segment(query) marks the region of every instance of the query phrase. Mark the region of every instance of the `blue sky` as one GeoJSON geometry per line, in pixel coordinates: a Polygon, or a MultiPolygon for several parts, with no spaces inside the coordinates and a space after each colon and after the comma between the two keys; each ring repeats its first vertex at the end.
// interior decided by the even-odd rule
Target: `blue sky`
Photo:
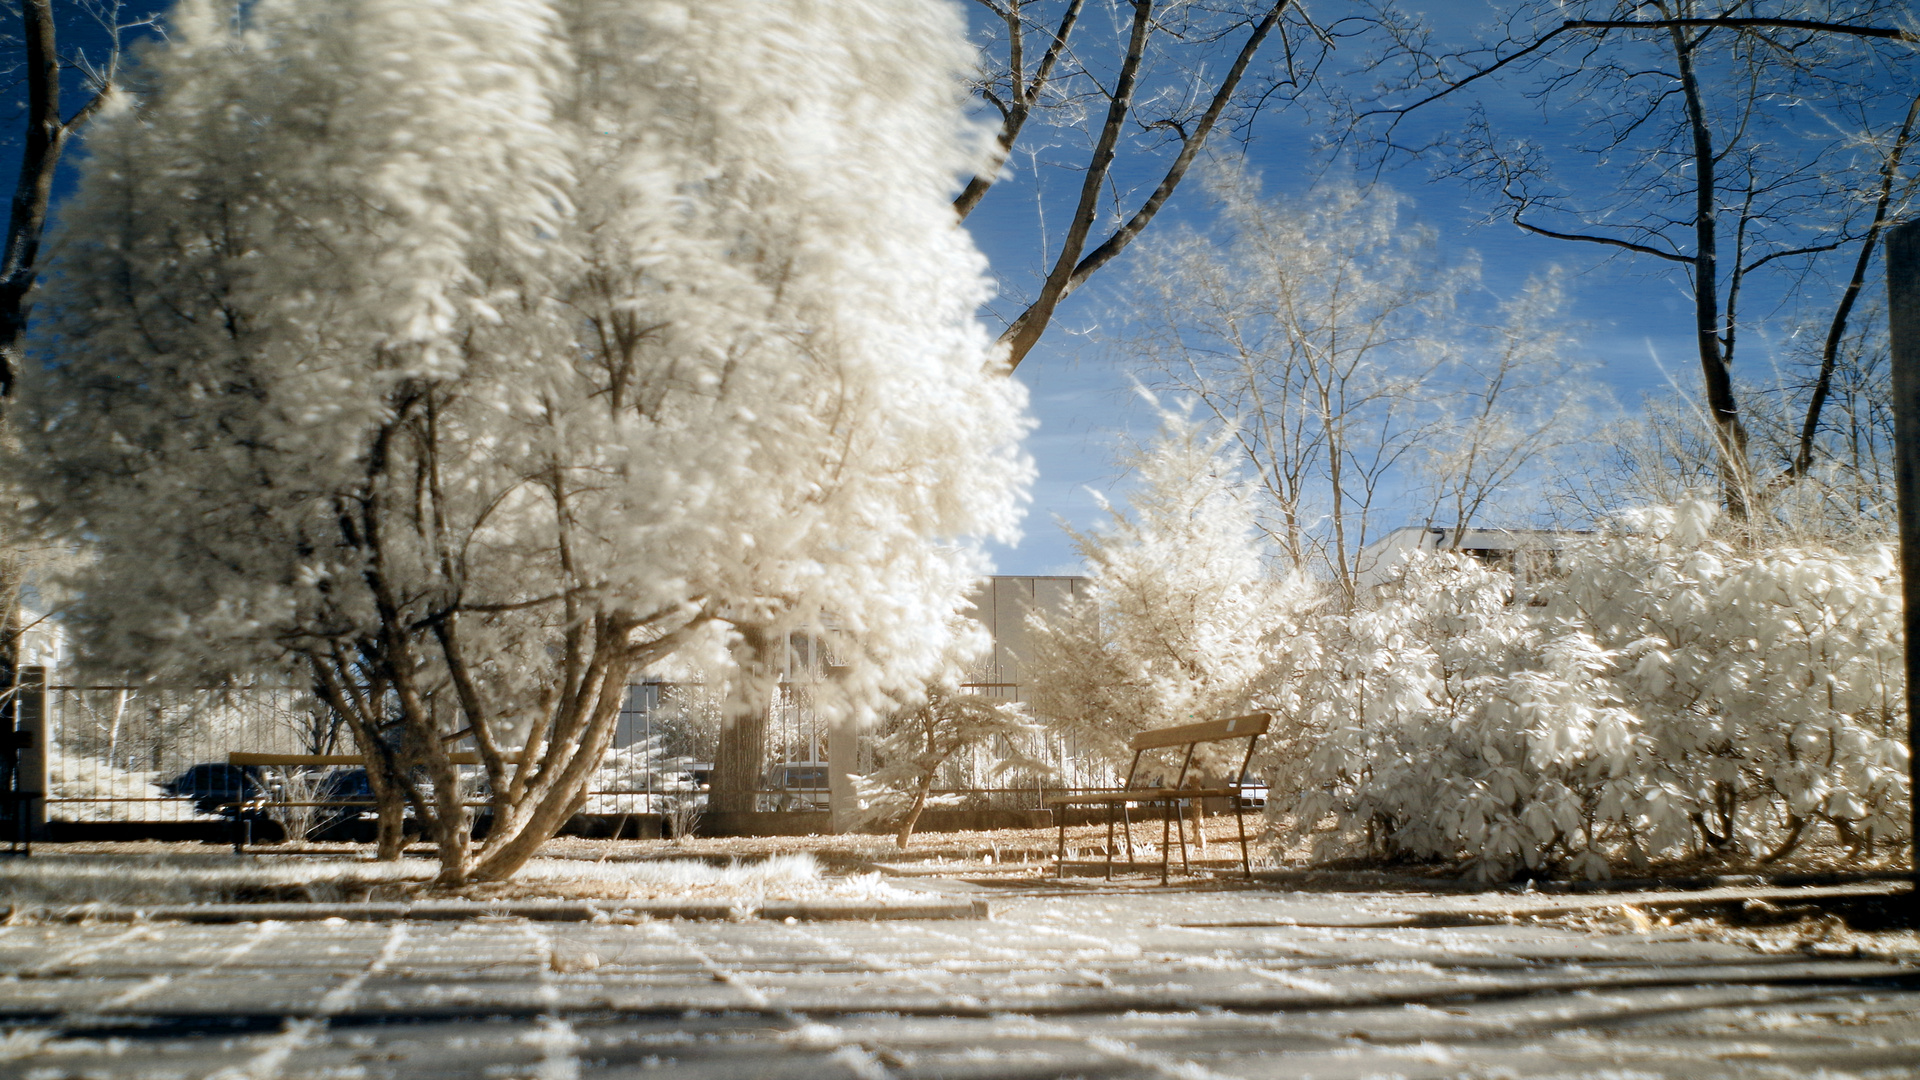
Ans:
{"type": "MultiPolygon", "coordinates": [[[[1411,200],[1411,217],[1436,230],[1443,248],[1476,250],[1481,263],[1481,294],[1463,303],[1489,306],[1515,296],[1531,276],[1561,266],[1579,341],[1576,356],[1623,412],[1637,411],[1648,394],[1694,393],[1700,382],[1691,296],[1680,267],[1635,256],[1610,257],[1614,249],[1529,235],[1504,220],[1485,224],[1488,200],[1457,183],[1433,179],[1424,161],[1385,172],[1380,179],[1411,200]]],[[[1124,285],[1130,262],[1123,256],[1062,306],[1053,325],[1016,374],[1030,389],[1038,428],[1029,445],[1040,472],[1023,540],[992,549],[1000,574],[1077,573],[1080,562],[1058,521],[1083,529],[1103,519],[1091,490],[1124,502],[1125,484],[1113,463],[1113,449],[1122,437],[1142,438],[1152,430],[1151,410],[1132,394],[1128,359],[1114,344],[1124,323],[1124,285]]],[[[1540,105],[1492,79],[1474,86],[1502,137],[1527,136],[1538,142],[1590,211],[1605,205],[1604,170],[1632,161],[1626,153],[1609,162],[1568,153],[1583,124],[1613,115],[1614,99],[1598,99],[1590,110],[1565,97],[1540,105]]],[[[1039,278],[1034,198],[1030,184],[1016,177],[996,188],[966,222],[1002,280],[1023,296],[1039,278]]],[[[1271,191],[1302,192],[1327,164],[1314,150],[1315,133],[1297,111],[1280,110],[1257,121],[1244,145],[1215,138],[1216,149],[1242,155],[1271,191]]],[[[1776,279],[1752,278],[1743,293],[1736,379],[1774,386],[1773,362],[1790,313],[1776,279]]],[[[1407,0],[1405,7],[1422,11],[1445,41],[1484,39],[1481,27],[1520,5],[1479,0],[1407,0]]],[[[1806,136],[1813,147],[1835,131],[1855,130],[1833,101],[1803,95],[1782,99],[1792,107],[1773,134],[1784,142],[1806,136]]],[[[1205,193],[1192,175],[1132,250],[1182,223],[1204,228],[1209,217],[1205,193]]],[[[1913,89],[1914,70],[1906,54],[1879,53],[1844,76],[1869,89],[1913,89]]],[[[1420,131],[1460,122],[1467,100],[1449,103],[1414,115],[1400,134],[1415,142],[1420,131]]],[[[1057,168],[1048,176],[1047,215],[1061,222],[1079,177],[1057,168]]],[[[1318,5],[1314,11],[1323,23],[1360,10],[1354,5],[1318,5]]],[[[1374,524],[1379,531],[1417,520],[1390,507],[1374,524]]],[[[1349,38],[1330,69],[1354,61],[1366,46],[1349,38]]],[[[1809,313],[1831,316],[1831,298],[1815,289],[1809,313]]],[[[1904,115],[1906,100],[1875,105],[1877,124],[1895,107],[1904,115]]],[[[1120,189],[1159,177],[1119,173],[1120,189]]],[[[1596,55],[1618,55],[1619,39],[1610,39],[1596,55]]],[[[1856,247],[1849,245],[1841,256],[1849,267],[1856,247]]],[[[1783,216],[1803,226],[1818,218],[1783,216]]]]}
{"type": "MultiPolygon", "coordinates": [[[[1119,440],[1150,433],[1152,411],[1132,393],[1128,360],[1113,343],[1120,326],[1128,259],[1121,259],[1063,305],[1040,345],[1028,356],[1016,377],[1028,386],[1039,425],[1028,444],[1040,472],[1022,541],[992,549],[998,572],[1018,574],[1074,573],[1080,562],[1058,521],[1085,529],[1102,519],[1092,491],[1108,492],[1124,502],[1124,483],[1112,460],[1119,440]]],[[[1606,250],[1529,236],[1506,223],[1480,224],[1486,202],[1455,184],[1432,181],[1421,163],[1386,173],[1381,179],[1412,199],[1412,216],[1437,230],[1443,246],[1477,251],[1482,264],[1482,304],[1512,297],[1530,276],[1556,264],[1566,269],[1573,316],[1582,326],[1580,356],[1623,408],[1633,408],[1650,391],[1661,391],[1669,381],[1687,390],[1697,383],[1689,297],[1677,275],[1652,273],[1646,264],[1606,258],[1606,250]]],[[[966,223],[1013,295],[1031,287],[1040,264],[1032,190],[1016,179],[1001,182],[966,223]]],[[[1257,122],[1245,144],[1215,139],[1217,149],[1243,155],[1271,190],[1301,191],[1325,164],[1313,151],[1313,132],[1296,112],[1278,111],[1257,122]]],[[[1451,37],[1461,39],[1503,7],[1479,0],[1413,0],[1451,37]]],[[[1191,176],[1140,242],[1183,223],[1204,227],[1208,217],[1202,187],[1191,176]]],[[[1564,114],[1531,112],[1509,98],[1494,105],[1507,131],[1529,131],[1551,144],[1569,120],[1564,114]]],[[[0,173],[11,176],[19,131],[16,117],[0,133],[0,173]]],[[[1059,194],[1077,191],[1078,176],[1055,172],[1047,212],[1060,219],[1059,194]]],[[[1454,118],[1438,110],[1415,123],[1437,123],[1454,118]]],[[[1149,177],[1120,171],[1121,184],[1138,184],[1149,177]]],[[[65,43],[82,42],[82,33],[71,33],[65,43]]],[[[70,22],[62,31],[85,31],[70,22]]]]}
{"type": "MultiPolygon", "coordinates": [[[[1115,447],[1125,438],[1145,438],[1153,429],[1152,409],[1134,393],[1129,359],[1112,340],[1124,321],[1121,300],[1130,263],[1123,256],[1064,304],[1047,334],[1015,374],[1029,388],[1038,428],[1028,442],[1040,473],[1022,541],[992,548],[998,574],[1081,573],[1080,559],[1059,522],[1084,530],[1105,518],[1091,492],[1099,491],[1124,504],[1125,480],[1113,462],[1115,447]]],[[[1644,266],[1606,257],[1602,250],[1525,235],[1508,223],[1481,224],[1487,207],[1459,185],[1432,181],[1422,165],[1385,173],[1381,181],[1412,199],[1412,218],[1437,230],[1444,247],[1476,250],[1482,262],[1481,302],[1495,303],[1515,295],[1529,278],[1555,265],[1565,268],[1573,318],[1583,325],[1580,355],[1620,405],[1631,406],[1672,379],[1688,389],[1696,382],[1691,300],[1678,280],[1649,276],[1644,266]]],[[[1037,245],[1030,211],[1031,194],[1012,179],[991,194],[966,224],[1001,276],[1017,287],[1033,279],[1037,245]]],[[[1262,124],[1246,146],[1228,143],[1221,149],[1244,157],[1263,176],[1268,190],[1302,191],[1323,166],[1313,151],[1313,132],[1284,114],[1262,124]]],[[[1156,233],[1182,224],[1204,228],[1209,218],[1205,194],[1191,176],[1137,244],[1151,242],[1156,233]]],[[[1404,523],[1382,519],[1381,529],[1404,523]]]]}
{"type": "MultiPolygon", "coordinates": [[[[1006,574],[1064,574],[1081,572],[1079,558],[1059,521],[1083,530],[1105,518],[1092,493],[1098,491],[1124,503],[1125,481],[1113,462],[1115,448],[1124,438],[1149,436],[1154,426],[1152,409],[1134,393],[1128,359],[1107,337],[1118,321],[1111,309],[1124,266],[1118,264],[1065,305],[1047,335],[1015,374],[1030,390],[1032,412],[1040,424],[1027,444],[1040,472],[1021,542],[994,546],[996,572],[1006,574]]],[[[1435,185],[1408,183],[1401,189],[1416,199],[1418,218],[1438,230],[1446,243],[1476,248],[1484,261],[1483,288],[1504,300],[1532,275],[1556,264],[1566,267],[1574,317],[1588,328],[1580,351],[1618,403],[1632,406],[1646,393],[1663,388],[1669,376],[1691,389],[1694,366],[1690,300],[1673,282],[1645,279],[1617,261],[1596,263],[1586,252],[1520,234],[1509,226],[1476,226],[1477,211],[1460,194],[1435,185]]],[[[1165,223],[1202,215],[1198,190],[1177,195],[1165,223]]],[[[1018,240],[983,232],[976,223],[976,238],[991,258],[1018,240]]],[[[1286,154],[1277,147],[1271,154],[1256,154],[1270,177],[1288,166],[1286,154]]],[[[1419,180],[1404,173],[1393,180],[1419,180]]]]}

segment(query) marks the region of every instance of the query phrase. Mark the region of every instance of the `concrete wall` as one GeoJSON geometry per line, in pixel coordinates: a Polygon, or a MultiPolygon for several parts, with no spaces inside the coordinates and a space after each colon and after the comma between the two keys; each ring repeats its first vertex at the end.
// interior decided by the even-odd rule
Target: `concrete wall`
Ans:
{"type": "Polygon", "coordinates": [[[1026,700],[1028,688],[1019,658],[1026,652],[1027,616],[1035,611],[1051,614],[1061,612],[1070,601],[1085,595],[1090,579],[1079,576],[997,576],[986,579],[973,595],[970,615],[986,627],[995,642],[990,658],[975,678],[981,684],[974,689],[987,696],[1026,700]]]}

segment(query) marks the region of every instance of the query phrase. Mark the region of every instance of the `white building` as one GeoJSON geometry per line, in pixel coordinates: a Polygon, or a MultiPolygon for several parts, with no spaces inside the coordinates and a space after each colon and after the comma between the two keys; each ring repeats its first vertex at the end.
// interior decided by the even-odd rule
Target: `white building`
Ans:
{"type": "Polygon", "coordinates": [[[1437,527],[1408,526],[1393,530],[1362,548],[1355,561],[1357,582],[1364,589],[1385,583],[1413,551],[1453,551],[1496,567],[1532,577],[1548,573],[1557,562],[1559,550],[1570,540],[1586,533],[1568,530],[1475,528],[1460,530],[1437,527]]]}
{"type": "Polygon", "coordinates": [[[967,613],[986,627],[993,640],[993,649],[986,661],[972,674],[968,688],[985,696],[1021,701],[1028,700],[1029,689],[1019,658],[1026,652],[1027,616],[1036,611],[1052,616],[1062,611],[1070,602],[1085,595],[1090,579],[1083,576],[994,576],[983,580],[971,598],[972,608],[967,613]]]}

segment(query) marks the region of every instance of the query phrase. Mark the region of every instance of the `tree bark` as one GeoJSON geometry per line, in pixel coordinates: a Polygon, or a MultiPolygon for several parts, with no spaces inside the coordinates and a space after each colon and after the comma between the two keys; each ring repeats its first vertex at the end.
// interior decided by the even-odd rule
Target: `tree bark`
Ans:
{"type": "Polygon", "coordinates": [[[923,778],[917,790],[913,801],[897,829],[896,838],[897,849],[903,850],[907,848],[914,830],[927,802],[934,779],[934,772],[930,771],[923,778]]]}
{"type": "Polygon", "coordinates": [[[1910,790],[1909,852],[1917,886],[1908,903],[1909,918],[1920,918],[1920,755],[1915,755],[1916,716],[1920,716],[1920,220],[1898,225],[1888,231],[1885,258],[1890,315],[1892,386],[1895,429],[1895,468],[1903,593],[1903,613],[1910,790]]]}
{"type": "Polygon", "coordinates": [[[772,634],[759,627],[744,625],[736,627],[743,640],[744,664],[739,676],[743,681],[731,714],[720,734],[709,792],[709,810],[722,813],[751,812],[756,809],[755,791],[761,786],[767,755],[767,733],[772,709],[778,701],[782,660],[786,644],[784,636],[772,634]]]}
{"type": "Polygon", "coordinates": [[[27,101],[20,168],[12,201],[4,250],[0,252],[0,401],[10,398],[20,366],[22,341],[29,312],[27,298],[36,278],[38,254],[48,216],[52,188],[63,152],[70,136],[88,121],[112,90],[111,78],[118,59],[118,30],[107,61],[108,82],[72,117],[62,120],[60,88],[62,65],[58,52],[52,0],[22,0],[20,7],[27,101]]]}
{"type": "Polygon", "coordinates": [[[1080,198],[1055,264],[1035,299],[1006,329],[999,340],[1008,347],[1007,370],[1014,370],[1040,339],[1060,303],[1100,269],[1119,255],[1148,225],[1176,189],[1232,99],[1245,72],[1292,0],[1277,0],[1248,37],[1192,131],[1180,130],[1182,148],[1152,194],[1112,235],[1083,257],[1115,156],[1118,139],[1132,109],[1132,97],[1154,26],[1153,0],[1132,0],[1134,11],[1128,46],[1084,180],[1080,198]]]}
{"type": "Polygon", "coordinates": [[[751,812],[755,810],[755,792],[761,785],[765,764],[767,735],[772,699],[770,694],[767,700],[732,716],[721,731],[709,793],[709,809],[720,813],[751,812]]]}
{"type": "Polygon", "coordinates": [[[1696,339],[1707,407],[1714,430],[1725,509],[1732,518],[1743,521],[1748,516],[1751,485],[1747,459],[1748,438],[1739,411],[1731,376],[1731,356],[1723,346],[1723,328],[1719,302],[1716,156],[1693,60],[1694,43],[1687,39],[1685,29],[1677,26],[1668,28],[1679,70],[1695,172],[1693,228],[1696,242],[1692,262],[1696,339]]]}

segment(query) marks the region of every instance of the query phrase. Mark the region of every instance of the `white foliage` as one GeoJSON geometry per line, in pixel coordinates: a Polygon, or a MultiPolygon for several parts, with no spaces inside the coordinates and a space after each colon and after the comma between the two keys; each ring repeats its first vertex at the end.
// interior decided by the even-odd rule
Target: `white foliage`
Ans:
{"type": "Polygon", "coordinates": [[[980,141],[960,120],[969,56],[958,11],[939,0],[669,3],[664,0],[259,0],[237,21],[211,0],[182,0],[166,44],[144,55],[141,100],[97,121],[38,307],[37,350],[49,359],[26,390],[27,467],[50,516],[91,544],[75,614],[93,657],[152,675],[201,680],[302,663],[378,663],[426,696],[406,722],[445,731],[471,722],[509,746],[549,718],[556,771],[532,783],[579,791],[605,742],[623,673],[705,640],[706,667],[723,660],[734,624],[780,633],[833,617],[850,649],[825,711],[867,715],[939,668],[948,617],[983,564],[974,537],[1010,535],[1026,475],[1022,389],[991,370],[988,338],[971,316],[987,291],[983,264],[947,205],[955,177],[974,163],[980,141]],[[452,627],[480,697],[454,701],[452,627]]]}
{"type": "Polygon", "coordinates": [[[1261,557],[1252,510],[1229,449],[1231,432],[1210,434],[1188,413],[1163,410],[1160,436],[1128,462],[1138,475],[1127,512],[1110,509],[1112,520],[1105,530],[1073,536],[1090,569],[1085,596],[1056,617],[1031,616],[1033,655],[1024,659],[1034,686],[1033,708],[1057,728],[1076,732],[1114,755],[1122,755],[1127,739],[1139,730],[1242,713],[1258,700],[1283,654],[1283,632],[1308,601],[1309,588],[1300,579],[1274,580],[1261,557]]]}
{"type": "Polygon", "coordinates": [[[988,778],[1019,772],[1044,776],[1051,768],[1028,750],[1044,735],[1044,728],[1027,715],[1024,705],[942,687],[933,689],[923,705],[896,719],[873,747],[880,766],[854,781],[865,820],[892,822],[909,831],[921,807],[951,804],[958,797],[928,794],[942,766],[961,752],[984,747],[991,750],[993,763],[988,778]]]}
{"type": "MultiPolygon", "coordinates": [[[[56,742],[47,747],[48,794],[52,799],[81,800],[59,804],[52,815],[66,820],[101,821],[137,819],[149,812],[146,803],[170,799],[159,785],[154,772],[129,770],[96,758],[71,752],[56,742]]],[[[212,819],[217,816],[199,812],[188,799],[170,800],[185,809],[190,816],[212,819]]]]}
{"type": "Polygon", "coordinates": [[[664,811],[683,798],[692,799],[699,789],[689,770],[693,759],[668,754],[665,749],[665,736],[655,736],[607,753],[590,784],[590,797],[585,807],[586,813],[650,813],[664,811]]]}
{"type": "Polygon", "coordinates": [[[1899,588],[1892,550],[1881,544],[1854,553],[1800,546],[1741,551],[1713,536],[1710,504],[1641,511],[1604,536],[1562,552],[1559,576],[1531,585],[1457,555],[1417,556],[1372,608],[1318,621],[1319,662],[1298,678],[1305,755],[1275,760],[1303,831],[1320,830],[1321,855],[1356,851],[1470,862],[1484,877],[1555,871],[1603,877],[1615,866],[1711,849],[1776,858],[1823,825],[1851,844],[1899,839],[1907,833],[1908,780],[1904,735],[1899,588]]]}

